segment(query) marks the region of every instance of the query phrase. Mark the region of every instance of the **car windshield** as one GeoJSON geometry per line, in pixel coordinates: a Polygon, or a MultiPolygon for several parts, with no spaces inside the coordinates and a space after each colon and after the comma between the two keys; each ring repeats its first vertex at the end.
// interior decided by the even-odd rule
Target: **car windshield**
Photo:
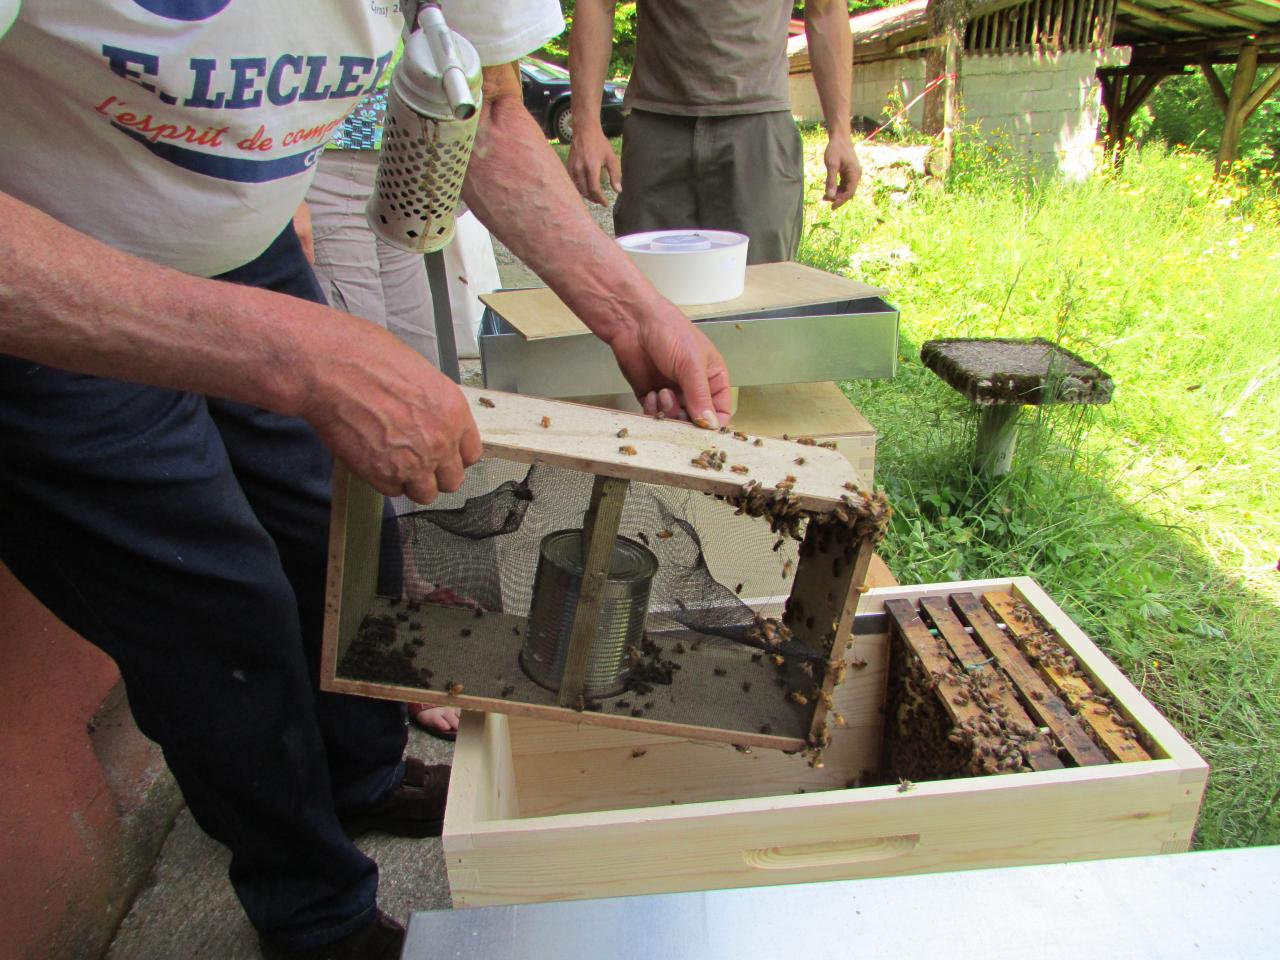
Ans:
{"type": "Polygon", "coordinates": [[[530,59],[526,59],[522,61],[523,66],[539,80],[568,80],[570,76],[569,72],[560,66],[542,61],[530,59]]]}

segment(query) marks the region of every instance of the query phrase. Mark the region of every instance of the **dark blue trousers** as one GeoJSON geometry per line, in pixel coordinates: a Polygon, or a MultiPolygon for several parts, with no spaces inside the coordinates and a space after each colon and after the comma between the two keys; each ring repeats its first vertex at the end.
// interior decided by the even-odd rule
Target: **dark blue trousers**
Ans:
{"type": "MultiPolygon", "coordinates": [[[[117,661],[139,729],[159,744],[199,825],[232,851],[231,881],[254,927],[282,946],[301,950],[338,938],[373,917],[378,867],[345,837],[337,816],[374,804],[400,783],[406,730],[401,704],[317,692],[317,682],[329,516],[331,457],[305,422],[236,403],[62,371],[0,354],[0,559],[59,618],[117,661]]],[[[291,228],[259,258],[220,278],[324,302],[291,228]]]]}

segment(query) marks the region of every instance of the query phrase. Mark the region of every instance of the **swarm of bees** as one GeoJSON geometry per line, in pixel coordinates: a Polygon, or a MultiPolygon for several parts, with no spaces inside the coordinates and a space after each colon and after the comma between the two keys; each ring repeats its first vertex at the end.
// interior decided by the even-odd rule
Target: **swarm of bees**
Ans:
{"type": "Polygon", "coordinates": [[[724,467],[727,457],[726,451],[709,448],[701,451],[697,457],[691,459],[691,464],[699,469],[721,471],[724,467]]]}

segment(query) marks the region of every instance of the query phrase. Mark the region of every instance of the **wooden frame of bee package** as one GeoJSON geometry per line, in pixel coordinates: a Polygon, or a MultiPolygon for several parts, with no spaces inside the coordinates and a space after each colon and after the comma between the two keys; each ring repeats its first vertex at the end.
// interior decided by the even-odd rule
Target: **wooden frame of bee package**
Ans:
{"type": "MultiPolygon", "coordinates": [[[[590,502],[580,531],[571,530],[578,574],[553,616],[538,618],[541,580],[534,584],[534,607],[526,614],[379,593],[379,556],[384,499],[340,467],[335,474],[321,685],[325,690],[602,726],[804,753],[816,764],[829,737],[833,691],[844,675],[844,653],[875,544],[885,531],[889,510],[882,497],[865,491],[848,461],[833,449],[682,422],[465,387],[489,458],[563,468],[592,475],[590,502]],[[781,617],[756,613],[739,643],[702,643],[696,635],[649,631],[645,616],[627,623],[626,661],[611,690],[594,689],[597,653],[622,650],[607,612],[621,548],[643,563],[646,545],[619,534],[623,507],[632,482],[709,494],[773,530],[778,542],[797,541],[796,560],[783,560],[782,578],[795,577],[781,617]],[[537,658],[547,631],[557,634],[555,657],[537,658]]],[[[649,545],[670,531],[653,530],[649,545]]]]}
{"type": "Polygon", "coordinates": [[[876,588],[864,595],[844,660],[848,676],[833,692],[833,710],[844,716],[819,765],[797,756],[661,735],[654,731],[619,731],[504,716],[465,714],[457,743],[443,834],[445,856],[455,907],[846,879],[1175,852],[1189,848],[1208,773],[1207,764],[1033,580],[1023,578],[876,588]]]}

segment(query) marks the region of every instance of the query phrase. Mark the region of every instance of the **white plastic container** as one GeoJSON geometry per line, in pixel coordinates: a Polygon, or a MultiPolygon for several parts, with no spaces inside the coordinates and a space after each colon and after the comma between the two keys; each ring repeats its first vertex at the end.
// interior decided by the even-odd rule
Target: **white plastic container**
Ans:
{"type": "Polygon", "coordinates": [[[688,228],[635,233],[616,238],[619,244],[631,259],[662,294],[676,304],[687,306],[722,302],[742,296],[745,283],[748,236],[734,232],[688,228]]]}

